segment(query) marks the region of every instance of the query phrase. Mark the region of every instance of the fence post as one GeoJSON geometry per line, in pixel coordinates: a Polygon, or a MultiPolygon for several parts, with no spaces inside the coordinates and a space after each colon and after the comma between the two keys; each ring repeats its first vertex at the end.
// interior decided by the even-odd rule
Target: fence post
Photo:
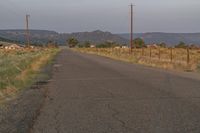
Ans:
{"type": "Polygon", "coordinates": [[[150,46],[150,59],[152,56],[152,50],[150,46]]]}
{"type": "Polygon", "coordinates": [[[173,48],[170,48],[170,59],[172,63],[173,60],[173,48]]]}
{"type": "Polygon", "coordinates": [[[161,55],[160,46],[158,50],[159,50],[158,56],[160,61],[161,55]]]}
{"type": "Polygon", "coordinates": [[[136,51],[135,47],[133,47],[133,51],[131,52],[133,52],[133,56],[136,56],[136,51]]]}
{"type": "Polygon", "coordinates": [[[187,64],[191,63],[190,62],[190,54],[189,47],[187,47],[187,64]]]}
{"type": "Polygon", "coordinates": [[[144,56],[144,47],[142,47],[142,56],[144,56]]]}

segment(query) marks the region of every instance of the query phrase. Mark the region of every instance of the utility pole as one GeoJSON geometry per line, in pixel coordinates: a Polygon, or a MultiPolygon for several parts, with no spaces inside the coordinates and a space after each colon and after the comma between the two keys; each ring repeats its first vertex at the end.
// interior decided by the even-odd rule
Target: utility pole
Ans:
{"type": "Polygon", "coordinates": [[[129,28],[131,28],[130,33],[130,53],[134,52],[133,51],[133,4],[129,5],[131,6],[131,21],[130,19],[131,23],[131,27],[129,28]]]}
{"type": "Polygon", "coordinates": [[[27,47],[30,47],[30,37],[29,24],[29,18],[31,16],[27,14],[26,17],[26,37],[27,45],[26,43],[27,47]]]}

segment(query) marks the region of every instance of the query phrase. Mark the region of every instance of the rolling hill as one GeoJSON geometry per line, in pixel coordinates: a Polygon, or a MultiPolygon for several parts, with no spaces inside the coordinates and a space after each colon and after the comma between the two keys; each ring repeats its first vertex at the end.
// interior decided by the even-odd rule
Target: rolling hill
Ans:
{"type": "MultiPolygon", "coordinates": [[[[111,41],[123,44],[128,42],[128,40],[118,35],[113,34],[109,32],[105,32],[98,30],[91,32],[86,32],[68,33],[58,33],[54,31],[40,30],[30,30],[31,36],[31,42],[34,43],[46,43],[49,41],[54,41],[60,44],[65,44],[67,39],[73,37],[77,38],[79,41],[80,42],[91,41],[89,42],[96,43],[102,43],[106,41],[111,41]]],[[[25,43],[25,31],[23,30],[0,30],[0,37],[4,37],[10,39],[19,41],[23,43],[24,41],[25,43]]]]}
{"type": "MultiPolygon", "coordinates": [[[[96,44],[102,43],[106,41],[110,41],[115,42],[121,44],[129,44],[129,34],[113,34],[109,32],[105,32],[98,30],[91,32],[86,32],[66,33],[59,33],[54,31],[42,30],[30,30],[31,36],[31,42],[33,43],[42,44],[47,43],[50,41],[54,41],[62,45],[66,44],[66,40],[69,38],[74,37],[78,39],[80,43],[87,41],[89,41],[96,44]]],[[[187,44],[193,44],[200,45],[200,33],[169,33],[153,32],[151,33],[138,33],[134,34],[134,38],[140,37],[141,38],[148,44],[159,43],[163,42],[169,45],[175,45],[179,43],[181,41],[185,42],[187,44]]],[[[14,40],[18,41],[22,43],[25,42],[25,34],[24,30],[0,30],[0,37],[5,38],[8,40],[14,40]]]]}

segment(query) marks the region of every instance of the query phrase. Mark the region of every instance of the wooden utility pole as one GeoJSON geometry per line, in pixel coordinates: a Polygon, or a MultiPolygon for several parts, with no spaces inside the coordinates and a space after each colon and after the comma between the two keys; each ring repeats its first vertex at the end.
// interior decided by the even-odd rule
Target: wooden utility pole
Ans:
{"type": "Polygon", "coordinates": [[[26,43],[27,47],[30,47],[30,38],[29,25],[29,19],[30,15],[26,15],[26,40],[27,42],[26,43]]]}
{"type": "Polygon", "coordinates": [[[132,54],[133,50],[133,4],[129,5],[131,6],[131,21],[130,19],[131,23],[130,25],[131,25],[130,29],[131,27],[130,32],[130,51],[132,54]]]}

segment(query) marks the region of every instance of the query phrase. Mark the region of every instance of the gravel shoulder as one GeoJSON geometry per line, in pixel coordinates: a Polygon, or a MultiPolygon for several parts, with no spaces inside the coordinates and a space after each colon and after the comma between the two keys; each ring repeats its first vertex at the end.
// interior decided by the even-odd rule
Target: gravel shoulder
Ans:
{"type": "Polygon", "coordinates": [[[0,105],[0,133],[28,133],[34,122],[34,121],[39,114],[44,102],[47,92],[47,84],[53,73],[54,69],[54,64],[56,60],[54,59],[51,63],[45,66],[35,80],[34,84],[28,88],[24,89],[14,96],[4,101],[0,105]]]}

